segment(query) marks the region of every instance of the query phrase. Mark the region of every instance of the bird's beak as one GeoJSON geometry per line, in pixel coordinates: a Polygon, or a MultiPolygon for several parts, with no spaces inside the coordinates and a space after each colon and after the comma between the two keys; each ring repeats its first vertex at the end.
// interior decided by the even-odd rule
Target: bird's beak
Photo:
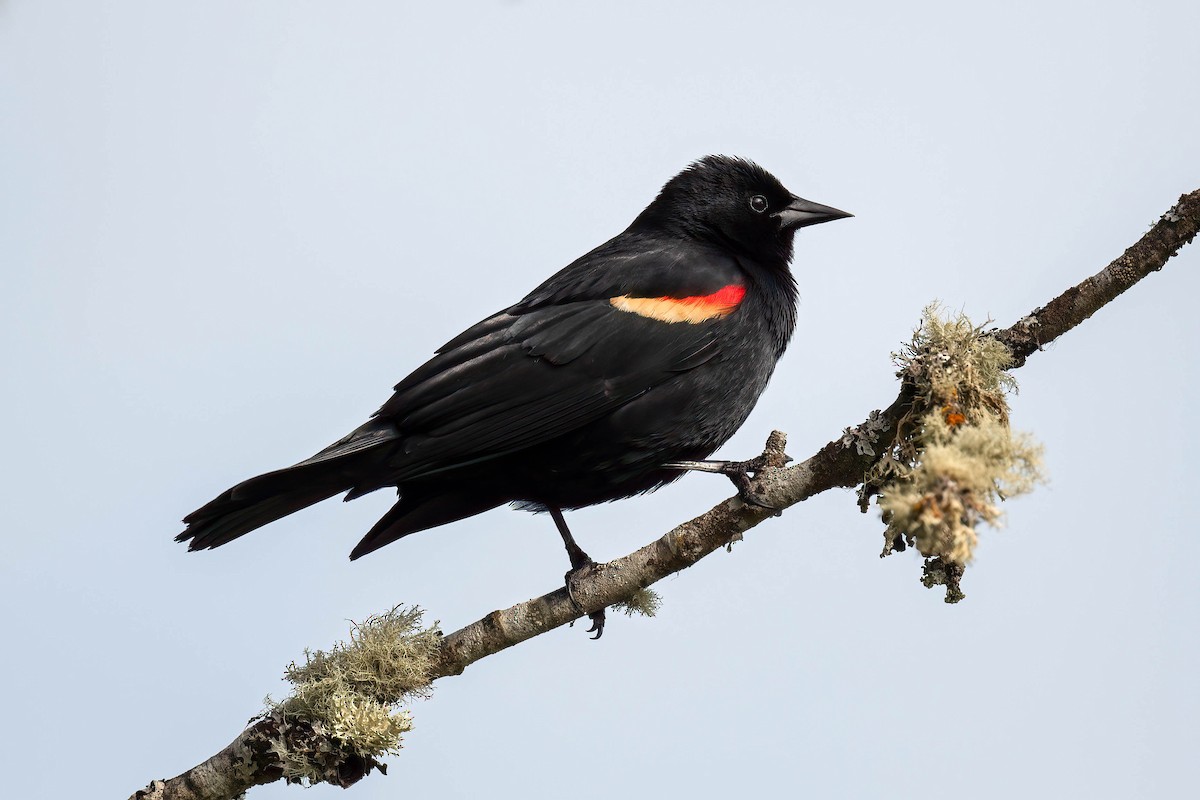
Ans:
{"type": "Polygon", "coordinates": [[[853,216],[853,214],[828,206],[813,202],[793,195],[789,205],[772,215],[780,220],[781,228],[799,228],[853,216]]]}

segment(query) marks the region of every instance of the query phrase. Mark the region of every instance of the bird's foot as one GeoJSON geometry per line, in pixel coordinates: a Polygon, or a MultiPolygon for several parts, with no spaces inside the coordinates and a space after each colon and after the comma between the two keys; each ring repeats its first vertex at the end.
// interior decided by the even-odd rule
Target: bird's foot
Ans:
{"type": "Polygon", "coordinates": [[[781,513],[781,509],[772,504],[756,491],[752,479],[769,466],[767,455],[761,455],[752,459],[744,461],[728,461],[724,463],[721,473],[727,476],[737,489],[739,498],[744,502],[774,512],[781,513]]]}
{"type": "Polygon", "coordinates": [[[766,500],[751,482],[767,469],[783,467],[792,460],[785,452],[786,442],[786,435],[779,431],[773,431],[768,438],[763,454],[747,461],[731,461],[709,460],[668,462],[662,466],[671,469],[701,471],[726,475],[737,489],[739,498],[745,503],[775,512],[776,517],[782,514],[782,509],[766,500]]]}
{"type": "Polygon", "coordinates": [[[754,489],[753,480],[766,468],[778,466],[773,462],[777,460],[773,455],[765,453],[752,459],[741,461],[686,461],[672,462],[665,465],[670,468],[709,472],[726,475],[737,489],[739,498],[744,502],[764,509],[781,513],[781,509],[769,502],[754,489]]]}
{"type": "MultiPolygon", "coordinates": [[[[547,509],[551,515],[562,538],[572,568],[565,574],[564,581],[569,601],[582,613],[586,613],[582,604],[577,600],[575,586],[580,579],[601,569],[575,541],[567,525],[560,508],[547,504],[547,509]]],[[[603,633],[605,622],[605,608],[587,614],[593,623],[586,633],[595,633],[594,639],[599,639],[603,633]]]]}
{"type": "MultiPolygon", "coordinates": [[[[579,551],[583,558],[578,561],[572,553],[572,569],[565,574],[564,579],[565,586],[568,597],[572,604],[582,613],[583,607],[576,597],[575,586],[579,580],[588,576],[602,568],[583,552],[579,551]]],[[[597,611],[587,614],[592,624],[586,633],[595,633],[592,639],[600,639],[603,633],[606,619],[605,609],[601,608],[597,611]]]]}

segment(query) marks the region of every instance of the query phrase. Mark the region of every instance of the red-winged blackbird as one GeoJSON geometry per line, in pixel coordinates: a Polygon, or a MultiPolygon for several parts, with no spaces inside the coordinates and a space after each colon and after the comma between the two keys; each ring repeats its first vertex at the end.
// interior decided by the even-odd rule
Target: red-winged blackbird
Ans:
{"type": "Polygon", "coordinates": [[[351,551],[353,560],[408,534],[468,517],[509,502],[552,513],[576,570],[591,562],[571,538],[560,512],[651,491],[683,474],[668,463],[706,458],[742,425],[764,388],[795,326],[796,285],[789,268],[796,229],[851,215],[795,196],[763,168],[743,159],[709,155],[677,174],[625,231],[568,265],[517,303],[467,329],[396,386],[394,394],[365,425],[300,464],[244,481],[184,518],[188,528],[176,538],[192,550],[217,547],[263,525],[344,491],[346,501],[384,487],[397,487],[399,500],[351,551]]]}

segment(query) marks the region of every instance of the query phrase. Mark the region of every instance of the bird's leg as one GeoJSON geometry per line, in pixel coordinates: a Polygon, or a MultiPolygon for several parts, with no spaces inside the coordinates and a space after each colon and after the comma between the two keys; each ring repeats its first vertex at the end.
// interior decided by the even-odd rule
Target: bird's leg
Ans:
{"type": "Polygon", "coordinates": [[[664,467],[674,469],[715,473],[726,475],[736,487],[739,497],[746,503],[773,511],[780,511],[756,493],[751,485],[751,473],[755,476],[770,465],[771,457],[765,453],[752,459],[741,461],[706,460],[694,461],[682,461],[668,462],[664,467]]]}
{"type": "MultiPolygon", "coordinates": [[[[573,594],[572,581],[576,578],[586,569],[595,565],[594,561],[586,554],[573,538],[560,509],[554,506],[547,506],[553,520],[562,538],[570,560],[571,568],[565,575],[565,584],[568,595],[572,602],[578,607],[579,605],[573,594]]],[[[594,639],[598,639],[602,636],[605,624],[605,608],[587,615],[593,624],[586,633],[595,633],[594,639]]]]}
{"type": "Polygon", "coordinates": [[[548,506],[549,512],[562,538],[571,564],[572,573],[594,563],[588,554],[577,544],[567,525],[564,517],[560,509],[552,506],[548,506]]]}

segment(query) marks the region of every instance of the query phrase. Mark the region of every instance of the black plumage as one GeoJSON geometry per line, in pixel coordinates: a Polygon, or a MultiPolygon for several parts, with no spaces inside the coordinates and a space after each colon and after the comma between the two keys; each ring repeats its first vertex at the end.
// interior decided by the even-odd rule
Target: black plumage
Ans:
{"type": "Polygon", "coordinates": [[[514,502],[553,513],[559,523],[562,511],[650,491],[683,474],[666,463],[706,458],[739,428],[761,394],[795,327],[796,286],[789,270],[795,229],[850,215],[794,196],[766,171],[746,160],[710,155],[677,174],[624,232],[573,262],[515,304],[465,330],[402,381],[370,421],[306,461],[238,484],[184,518],[187,528],[176,538],[194,550],[220,546],[259,527],[340,492],[350,499],[384,487],[397,487],[399,499],[350,553],[355,559],[406,535],[514,502]]]}

